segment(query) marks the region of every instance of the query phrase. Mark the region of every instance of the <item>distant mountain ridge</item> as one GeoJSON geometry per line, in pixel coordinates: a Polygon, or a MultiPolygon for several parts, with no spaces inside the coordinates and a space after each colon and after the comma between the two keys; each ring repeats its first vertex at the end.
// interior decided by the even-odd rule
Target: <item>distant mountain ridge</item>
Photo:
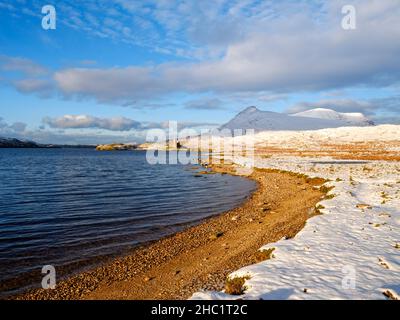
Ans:
{"type": "Polygon", "coordinates": [[[67,145],[47,144],[41,144],[31,141],[25,140],[21,140],[14,138],[8,138],[0,137],[0,148],[94,148],[97,146],[93,145],[67,145]]]}
{"type": "Polygon", "coordinates": [[[36,148],[40,147],[37,143],[30,141],[24,141],[13,138],[4,138],[0,137],[0,148],[36,148]]]}
{"type": "Polygon", "coordinates": [[[321,108],[313,109],[293,114],[290,116],[305,117],[316,118],[321,119],[338,120],[343,121],[349,124],[357,126],[364,125],[362,126],[374,125],[373,121],[369,119],[361,113],[343,113],[335,111],[331,109],[321,108]]]}
{"type": "Polygon", "coordinates": [[[254,129],[255,131],[282,130],[315,130],[329,128],[334,128],[348,126],[368,126],[373,125],[372,121],[368,120],[365,116],[360,113],[339,113],[330,109],[313,109],[308,111],[295,114],[289,114],[266,111],[262,111],[253,106],[245,109],[238,114],[231,120],[227,123],[221,126],[220,129],[228,129],[232,130],[237,129],[254,129]]]}

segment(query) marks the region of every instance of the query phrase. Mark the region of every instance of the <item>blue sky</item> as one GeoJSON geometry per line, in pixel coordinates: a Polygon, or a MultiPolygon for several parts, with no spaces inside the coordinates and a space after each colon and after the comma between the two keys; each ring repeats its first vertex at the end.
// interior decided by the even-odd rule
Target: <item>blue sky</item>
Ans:
{"type": "Polygon", "coordinates": [[[317,107],[327,107],[343,112],[362,112],[378,123],[400,123],[400,4],[398,0],[272,1],[235,0],[197,1],[161,0],[157,1],[105,0],[88,0],[78,1],[0,0],[0,136],[9,136],[49,143],[98,143],[143,141],[147,128],[162,127],[167,120],[176,120],[188,127],[204,128],[224,123],[245,107],[256,104],[260,109],[291,113],[317,107]],[[48,4],[55,5],[57,26],[55,30],[43,30],[41,8],[48,4]],[[352,4],[356,10],[356,30],[344,30],[341,25],[343,5],[352,4]]]}

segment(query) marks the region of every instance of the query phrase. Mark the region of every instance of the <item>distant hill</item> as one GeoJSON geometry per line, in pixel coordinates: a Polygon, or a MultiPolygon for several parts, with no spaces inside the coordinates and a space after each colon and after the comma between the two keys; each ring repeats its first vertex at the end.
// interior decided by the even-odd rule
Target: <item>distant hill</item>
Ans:
{"type": "Polygon", "coordinates": [[[0,148],[94,148],[97,146],[93,145],[67,145],[47,144],[41,144],[31,141],[21,140],[13,138],[8,138],[0,137],[0,148]]]}
{"type": "Polygon", "coordinates": [[[12,138],[1,138],[0,136],[0,148],[36,148],[40,147],[37,143],[30,141],[24,141],[12,138]]]}
{"type": "Polygon", "coordinates": [[[238,129],[253,129],[256,131],[281,130],[315,130],[329,128],[334,128],[348,126],[368,126],[374,124],[360,113],[339,113],[333,110],[327,109],[315,109],[300,113],[291,115],[287,114],[268,111],[262,111],[253,106],[245,109],[237,115],[230,121],[219,128],[221,129],[227,128],[231,130],[238,129]]]}

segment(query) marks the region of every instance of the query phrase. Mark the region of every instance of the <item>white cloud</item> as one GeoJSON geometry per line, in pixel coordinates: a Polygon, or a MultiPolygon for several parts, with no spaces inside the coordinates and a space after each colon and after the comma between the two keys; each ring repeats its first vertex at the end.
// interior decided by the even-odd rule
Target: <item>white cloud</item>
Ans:
{"type": "Polygon", "coordinates": [[[77,68],[67,69],[55,73],[54,78],[59,88],[64,95],[70,96],[94,97],[101,102],[128,102],[137,98],[142,98],[151,96],[152,94],[164,92],[165,88],[162,88],[160,81],[155,76],[150,74],[149,69],[145,67],[129,67],[125,68],[97,69],[77,68]]]}
{"type": "Polygon", "coordinates": [[[7,123],[4,119],[0,117],[0,135],[13,135],[22,133],[26,131],[27,125],[26,123],[21,122],[17,122],[10,124],[7,123]]]}
{"type": "MultiPolygon", "coordinates": [[[[39,93],[42,97],[51,94],[54,86],[63,97],[71,99],[93,99],[101,103],[141,106],[156,106],[149,102],[173,93],[206,93],[215,98],[189,102],[186,107],[212,109],[222,97],[232,96],[239,97],[242,93],[266,103],[285,98],[290,92],[317,91],[327,89],[338,89],[361,85],[377,87],[398,84],[400,77],[400,8],[398,0],[338,0],[333,2],[319,1],[283,1],[279,2],[240,0],[210,2],[202,1],[137,1],[119,0],[114,3],[83,1],[78,6],[70,2],[61,2],[59,8],[64,14],[60,15],[62,22],[89,33],[124,42],[139,44],[156,51],[175,52],[180,51],[184,55],[199,58],[188,62],[163,63],[156,65],[115,67],[109,68],[69,68],[56,71],[51,78],[36,78],[45,75],[47,69],[27,59],[3,56],[2,70],[17,71],[25,74],[26,78],[10,82],[22,93],[39,93]],[[341,28],[341,8],[342,4],[354,4],[357,10],[357,30],[346,31],[341,28]]],[[[340,111],[355,110],[373,114],[377,108],[377,101],[349,101],[337,99],[319,102],[320,106],[333,106],[340,111]]],[[[399,112],[397,103],[392,108],[392,112],[399,112]]],[[[306,104],[294,107],[307,108],[306,104]]]]}
{"type": "MultiPolygon", "coordinates": [[[[168,122],[140,122],[125,117],[101,118],[89,115],[63,115],[63,116],[54,118],[48,117],[43,118],[42,122],[51,128],[56,129],[102,129],[112,131],[128,131],[133,130],[137,133],[144,132],[148,129],[159,128],[164,129],[168,128],[169,124],[168,122]]],[[[192,122],[182,121],[178,123],[178,129],[187,128],[214,127],[218,125],[214,123],[204,122],[192,122]]]]}
{"type": "Polygon", "coordinates": [[[92,128],[96,128],[109,130],[114,131],[128,131],[132,129],[137,129],[141,127],[140,122],[130,119],[124,117],[106,118],[100,118],[87,115],[66,115],[56,118],[51,118],[47,117],[43,119],[43,122],[48,125],[52,128],[65,129],[92,128]]]}
{"type": "Polygon", "coordinates": [[[24,132],[26,130],[27,126],[27,124],[22,122],[16,122],[11,125],[10,124],[10,128],[16,132],[24,132]]]}
{"type": "Polygon", "coordinates": [[[53,86],[52,82],[46,79],[34,79],[26,78],[28,79],[24,79],[18,80],[13,82],[13,84],[18,91],[24,93],[35,93],[42,97],[49,97],[54,89],[53,86]]]}
{"type": "Polygon", "coordinates": [[[257,100],[264,102],[268,102],[266,103],[273,102],[282,100],[286,100],[288,97],[288,95],[287,94],[263,94],[257,98],[259,99],[257,100]]]}
{"type": "Polygon", "coordinates": [[[168,63],[143,67],[135,66],[98,69],[71,68],[56,72],[54,78],[61,92],[68,97],[74,96],[92,98],[102,102],[120,103],[125,101],[145,98],[168,94],[172,92],[225,92],[258,91],[283,92],[329,89],[360,85],[385,86],[400,82],[400,6],[393,0],[371,1],[354,1],[358,9],[358,26],[356,30],[346,31],[341,28],[340,1],[327,6],[328,13],[315,22],[310,13],[293,13],[285,19],[269,20],[263,23],[256,21],[255,26],[264,26],[264,29],[252,28],[241,40],[229,44],[222,58],[210,61],[183,63],[168,63]]]}
{"type": "Polygon", "coordinates": [[[42,66],[28,59],[19,57],[11,57],[3,55],[0,55],[0,70],[8,72],[20,72],[26,75],[31,76],[40,76],[48,74],[48,70],[42,66]]]}
{"type": "Polygon", "coordinates": [[[220,99],[216,98],[204,98],[202,99],[192,100],[185,103],[185,108],[188,109],[209,110],[223,109],[223,103],[220,99]]]}

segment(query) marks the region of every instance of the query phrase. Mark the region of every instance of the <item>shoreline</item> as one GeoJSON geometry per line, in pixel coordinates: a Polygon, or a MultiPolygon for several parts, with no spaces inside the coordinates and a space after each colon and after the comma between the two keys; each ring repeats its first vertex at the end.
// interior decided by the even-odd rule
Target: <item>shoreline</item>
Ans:
{"type": "MultiPolygon", "coordinates": [[[[224,288],[227,275],[241,267],[259,262],[268,258],[260,255],[259,248],[266,244],[276,242],[284,237],[292,238],[303,228],[307,219],[317,214],[315,206],[324,196],[324,192],[313,187],[323,185],[325,180],[317,178],[312,179],[298,174],[276,170],[256,169],[248,178],[257,181],[257,188],[240,206],[215,216],[207,218],[199,224],[167,237],[137,248],[127,255],[107,262],[100,266],[77,274],[59,282],[55,290],[35,289],[7,298],[28,300],[47,299],[187,299],[195,292],[202,290],[220,290],[224,288]]],[[[214,166],[210,169],[220,173],[236,174],[233,167],[226,165],[214,166]]]]}

